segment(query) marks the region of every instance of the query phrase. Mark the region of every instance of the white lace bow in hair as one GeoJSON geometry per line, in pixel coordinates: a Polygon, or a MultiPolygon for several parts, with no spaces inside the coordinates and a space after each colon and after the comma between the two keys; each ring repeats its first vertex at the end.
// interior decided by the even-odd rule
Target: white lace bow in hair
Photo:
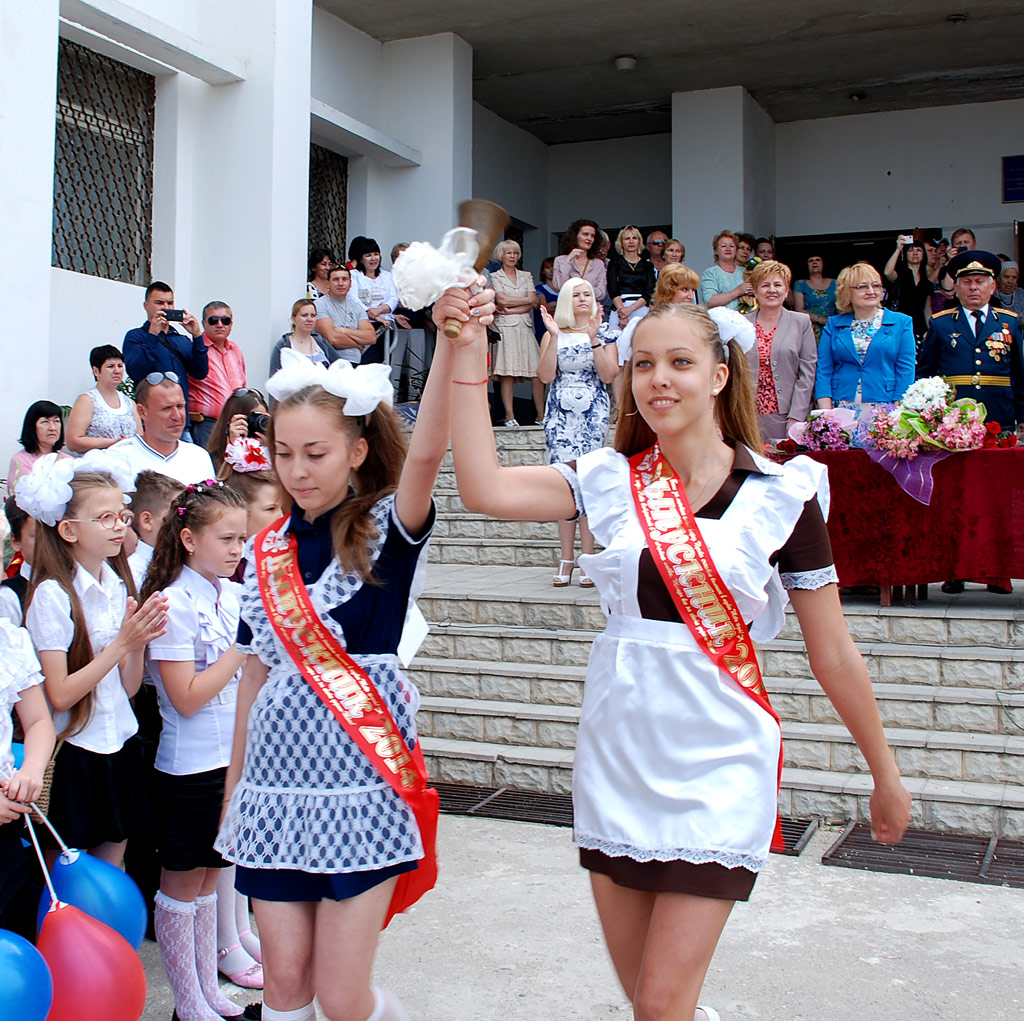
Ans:
{"type": "Polygon", "coordinates": [[[125,503],[130,502],[129,494],[135,490],[136,473],[126,448],[120,448],[115,445],[104,449],[91,449],[73,462],[75,474],[82,471],[93,471],[109,474],[122,490],[125,503]]]}
{"type": "Polygon", "coordinates": [[[31,517],[47,525],[54,526],[63,516],[67,505],[73,494],[70,484],[75,472],[74,459],[63,457],[55,452],[43,456],[36,461],[28,475],[24,476],[18,481],[15,497],[17,505],[31,517]]]}
{"type": "Polygon", "coordinates": [[[724,306],[720,306],[708,310],[709,315],[717,326],[727,360],[729,350],[728,345],[730,341],[735,340],[740,348],[744,353],[748,352],[755,342],[756,332],[752,323],[743,315],[737,311],[724,306]]]}
{"type": "Polygon", "coordinates": [[[126,451],[107,448],[90,450],[80,458],[61,457],[55,452],[39,458],[28,475],[18,481],[15,497],[17,505],[35,519],[53,527],[62,519],[73,493],[70,483],[75,474],[88,471],[108,474],[120,488],[125,503],[130,502],[129,494],[135,489],[135,474],[126,451]]]}
{"type": "Polygon", "coordinates": [[[355,366],[348,361],[339,359],[326,368],[320,363],[314,364],[305,356],[286,347],[281,350],[281,368],[267,381],[267,392],[279,402],[309,386],[316,385],[345,400],[344,414],[355,417],[369,414],[382,402],[391,405],[393,397],[390,366],[380,363],[355,366]]]}
{"type": "Polygon", "coordinates": [[[473,267],[480,251],[476,231],[463,227],[456,227],[446,233],[438,249],[426,242],[414,242],[402,252],[392,269],[393,279],[402,305],[415,311],[434,303],[449,288],[455,286],[469,286],[477,279],[473,267]]]}

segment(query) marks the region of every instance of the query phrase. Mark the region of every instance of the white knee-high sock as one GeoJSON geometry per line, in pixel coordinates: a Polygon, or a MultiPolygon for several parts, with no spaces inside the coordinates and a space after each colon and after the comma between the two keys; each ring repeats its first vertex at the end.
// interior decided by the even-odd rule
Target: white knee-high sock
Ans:
{"type": "Polygon", "coordinates": [[[410,1021],[409,1017],[400,1001],[390,991],[373,985],[372,989],[375,999],[375,1007],[367,1021],[410,1021]]]}
{"type": "Polygon", "coordinates": [[[289,1011],[275,1010],[264,1003],[262,1014],[264,1021],[317,1021],[316,1011],[313,1000],[308,1005],[289,1011]]]}
{"type": "Polygon", "coordinates": [[[218,967],[221,972],[229,976],[243,974],[256,963],[240,942],[235,909],[234,867],[221,870],[217,887],[217,933],[218,967]]]}
{"type": "Polygon", "coordinates": [[[211,1008],[222,1017],[240,1016],[244,1009],[226,997],[220,990],[218,977],[216,935],[217,894],[196,897],[195,939],[196,969],[201,990],[211,1008]]]}
{"type": "Polygon", "coordinates": [[[209,1006],[200,986],[196,969],[195,948],[195,904],[177,901],[158,891],[155,897],[154,923],[158,945],[170,985],[174,994],[176,1010],[181,1021],[220,1021],[220,1016],[209,1006]]]}
{"type": "MultiPolygon", "coordinates": [[[[238,935],[238,940],[242,946],[257,962],[262,964],[262,954],[260,941],[252,931],[249,910],[249,898],[234,890],[234,901],[236,924],[238,935]]],[[[221,895],[218,887],[218,897],[221,895]]],[[[233,868],[229,871],[234,872],[233,868]]]]}

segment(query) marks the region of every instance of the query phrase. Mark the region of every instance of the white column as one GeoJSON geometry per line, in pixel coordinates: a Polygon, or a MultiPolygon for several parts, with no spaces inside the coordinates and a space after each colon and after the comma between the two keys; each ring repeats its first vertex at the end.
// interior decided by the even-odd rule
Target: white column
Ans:
{"type": "Polygon", "coordinates": [[[0,170],[0,216],[5,242],[0,248],[0,318],[7,325],[0,348],[3,370],[3,399],[0,403],[0,473],[5,474],[28,403],[43,398],[59,399],[49,393],[51,256],[54,160],[54,129],[58,44],[59,0],[4,0],[0,7],[0,170]]]}
{"type": "Polygon", "coordinates": [[[774,123],[741,86],[672,94],[672,201],[674,234],[687,246],[687,263],[699,271],[712,263],[712,239],[721,229],[746,230],[756,234],[772,233],[775,223],[775,160],[774,123]]]}
{"type": "Polygon", "coordinates": [[[222,41],[224,48],[246,59],[246,78],[243,82],[212,86],[193,81],[180,88],[177,133],[190,150],[187,160],[176,160],[176,179],[188,178],[191,197],[190,238],[182,228],[173,246],[177,266],[188,269],[186,278],[173,281],[181,302],[197,315],[205,302],[216,299],[230,303],[236,320],[232,335],[246,353],[249,383],[262,387],[266,379],[271,344],[288,328],[291,303],[305,293],[309,133],[311,0],[223,0],[206,8],[205,38],[222,41]],[[181,242],[188,240],[187,256],[181,242]]]}
{"type": "MultiPolygon", "coordinates": [[[[365,222],[385,252],[398,240],[427,240],[436,244],[443,233],[455,223],[457,203],[472,196],[472,49],[461,38],[449,33],[389,43],[383,47],[382,76],[383,83],[381,129],[423,153],[420,167],[388,168],[375,163],[357,169],[350,181],[353,195],[359,205],[359,185],[365,186],[365,222]]],[[[350,235],[361,232],[350,227],[350,235]]]]}

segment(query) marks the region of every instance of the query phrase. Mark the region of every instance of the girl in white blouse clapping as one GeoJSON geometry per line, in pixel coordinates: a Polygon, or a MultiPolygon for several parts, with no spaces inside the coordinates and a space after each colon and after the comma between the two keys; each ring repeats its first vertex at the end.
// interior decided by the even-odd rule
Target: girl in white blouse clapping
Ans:
{"type": "Polygon", "coordinates": [[[188,486],[174,501],[161,528],[143,586],[143,596],[163,590],[168,603],[166,634],[150,643],[150,662],[158,692],[162,729],[156,760],[158,842],[162,870],[154,917],[157,940],[175,999],[177,1015],[183,1021],[215,1021],[219,1017],[249,1017],[244,1009],[219,991],[217,960],[217,881],[226,863],[214,849],[235,722],[238,676],[243,658],[234,648],[240,610],[234,592],[219,580],[230,576],[238,565],[246,535],[246,505],[240,496],[217,481],[188,486]]]}

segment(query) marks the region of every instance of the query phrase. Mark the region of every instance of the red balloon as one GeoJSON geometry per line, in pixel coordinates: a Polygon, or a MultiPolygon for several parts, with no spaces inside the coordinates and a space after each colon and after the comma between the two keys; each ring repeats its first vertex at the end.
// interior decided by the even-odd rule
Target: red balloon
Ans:
{"type": "Polygon", "coordinates": [[[137,953],[119,933],[76,908],[59,902],[57,908],[48,912],[44,918],[36,947],[48,964],[53,979],[54,995],[47,1021],[139,1021],[145,1005],[146,985],[144,969],[137,953]]]}

